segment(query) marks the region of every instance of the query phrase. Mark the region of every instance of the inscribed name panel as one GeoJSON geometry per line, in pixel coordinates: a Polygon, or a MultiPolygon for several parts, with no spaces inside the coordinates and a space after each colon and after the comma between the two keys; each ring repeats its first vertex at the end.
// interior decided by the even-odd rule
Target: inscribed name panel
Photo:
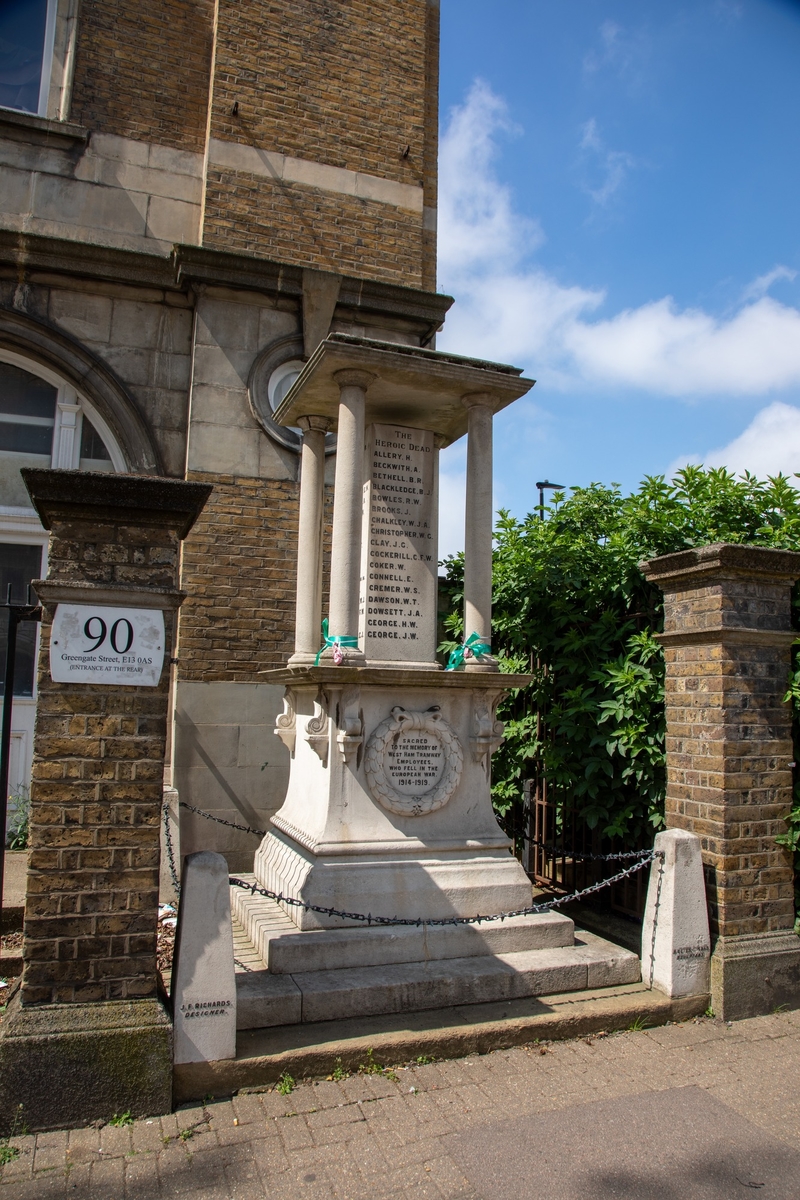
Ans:
{"type": "Polygon", "coordinates": [[[393,425],[375,424],[368,427],[366,435],[361,585],[359,612],[359,640],[368,661],[435,662],[437,575],[437,515],[435,509],[436,451],[432,432],[393,425]]]}

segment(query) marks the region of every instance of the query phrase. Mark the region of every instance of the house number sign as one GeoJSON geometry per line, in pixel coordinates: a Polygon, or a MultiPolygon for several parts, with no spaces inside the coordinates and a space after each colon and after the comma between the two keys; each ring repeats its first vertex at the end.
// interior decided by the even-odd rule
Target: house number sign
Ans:
{"type": "Polygon", "coordinates": [[[51,632],[50,649],[50,671],[53,682],[67,682],[131,686],[157,686],[161,676],[164,656],[165,632],[163,612],[157,609],[127,608],[88,605],[58,604],[51,632]]]}

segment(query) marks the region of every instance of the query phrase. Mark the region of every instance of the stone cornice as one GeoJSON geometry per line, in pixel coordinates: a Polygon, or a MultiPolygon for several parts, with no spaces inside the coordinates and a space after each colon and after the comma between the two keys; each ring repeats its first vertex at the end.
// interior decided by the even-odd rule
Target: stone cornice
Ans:
{"type": "Polygon", "coordinates": [[[116,584],[95,584],[88,582],[62,582],[50,579],[32,581],[32,587],[43,604],[51,606],[57,603],[106,605],[121,607],[175,610],[181,606],[187,596],[186,592],[174,590],[150,588],[132,585],[116,584]]]}
{"type": "Polygon", "coordinates": [[[718,625],[697,629],[668,631],[654,635],[656,640],[664,647],[697,644],[730,644],[767,645],[787,647],[793,644],[798,638],[798,634],[793,631],[776,630],[738,626],[727,626],[718,625]]]}
{"type": "Polygon", "coordinates": [[[44,527],[49,530],[54,520],[81,520],[123,522],[129,524],[176,526],[180,538],[186,537],[213,490],[212,485],[157,477],[46,469],[22,468],[21,474],[44,527]]]}
{"type": "MultiPolygon", "coordinates": [[[[123,284],[186,292],[207,287],[220,287],[244,293],[253,291],[301,304],[303,296],[303,268],[249,254],[234,253],[190,245],[175,245],[169,257],[97,245],[81,241],[0,229],[0,266],[13,267],[16,278],[34,280],[37,272],[123,284]]],[[[335,316],[356,321],[359,315],[396,318],[421,327],[423,343],[429,341],[442,324],[454,300],[447,295],[345,275],[341,282],[335,316]]]]}
{"type": "Polygon", "coordinates": [[[259,672],[259,677],[266,683],[284,684],[291,687],[324,685],[329,686],[355,684],[411,688],[466,689],[503,691],[527,686],[533,677],[528,674],[507,674],[499,671],[479,672],[444,671],[432,665],[430,669],[367,667],[352,667],[321,664],[317,667],[299,666],[295,668],[273,669],[259,672]]]}
{"type": "Polygon", "coordinates": [[[718,543],[677,552],[640,563],[640,569],[647,579],[665,591],[672,592],[687,588],[706,587],[716,579],[729,579],[746,577],[777,582],[782,581],[791,582],[800,577],[800,553],[763,547],[726,543],[718,543]]]}

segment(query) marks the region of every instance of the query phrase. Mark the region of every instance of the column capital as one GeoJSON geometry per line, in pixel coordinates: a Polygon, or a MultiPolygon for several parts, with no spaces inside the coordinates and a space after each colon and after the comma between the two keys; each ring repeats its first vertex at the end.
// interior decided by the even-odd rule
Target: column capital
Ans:
{"type": "Polygon", "coordinates": [[[324,416],[311,414],[313,415],[304,416],[297,418],[297,426],[305,433],[312,431],[316,431],[326,433],[331,429],[332,423],[330,419],[324,416]]]}
{"type": "Polygon", "coordinates": [[[372,373],[365,370],[351,369],[344,369],[335,372],[333,377],[340,388],[351,386],[360,388],[365,392],[377,377],[372,373]]]}
{"type": "Polygon", "coordinates": [[[468,409],[480,407],[484,407],[494,411],[494,396],[488,392],[471,392],[463,395],[461,399],[462,405],[468,409]]]}

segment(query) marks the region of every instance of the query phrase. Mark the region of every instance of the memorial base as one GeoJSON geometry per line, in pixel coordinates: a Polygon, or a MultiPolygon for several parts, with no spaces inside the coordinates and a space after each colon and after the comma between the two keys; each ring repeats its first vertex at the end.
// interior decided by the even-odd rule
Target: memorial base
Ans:
{"type": "Polygon", "coordinates": [[[357,927],[300,932],[275,902],[234,886],[230,903],[236,920],[237,992],[237,1028],[243,1030],[374,1015],[420,1011],[455,1005],[467,1005],[638,983],[640,976],[639,956],[584,931],[576,931],[571,919],[556,912],[529,915],[478,925],[357,927]]]}
{"type": "Polygon", "coordinates": [[[107,1122],[113,1115],[128,1112],[135,1117],[168,1113],[172,1103],[172,1031],[170,1018],[157,1000],[115,1001],[22,1007],[18,993],[7,1008],[0,1031],[0,1132],[80,1127],[96,1120],[107,1122]]]}
{"type": "Polygon", "coordinates": [[[727,1020],[737,1020],[772,1013],[779,1008],[800,1009],[800,938],[790,930],[767,933],[719,938],[711,958],[711,1002],[715,1015],[727,1020]]]}
{"type": "MultiPolygon", "coordinates": [[[[319,666],[265,674],[269,681],[285,683],[285,711],[275,729],[292,754],[288,793],[256,855],[254,872],[261,886],[319,907],[384,917],[427,920],[510,911],[530,905],[531,885],[498,823],[491,805],[490,758],[502,739],[502,724],[496,720],[496,706],[509,688],[523,686],[529,677],[494,673],[474,675],[430,669],[319,666]]],[[[354,921],[287,905],[287,913],[301,930],[336,928],[354,921]]]]}

